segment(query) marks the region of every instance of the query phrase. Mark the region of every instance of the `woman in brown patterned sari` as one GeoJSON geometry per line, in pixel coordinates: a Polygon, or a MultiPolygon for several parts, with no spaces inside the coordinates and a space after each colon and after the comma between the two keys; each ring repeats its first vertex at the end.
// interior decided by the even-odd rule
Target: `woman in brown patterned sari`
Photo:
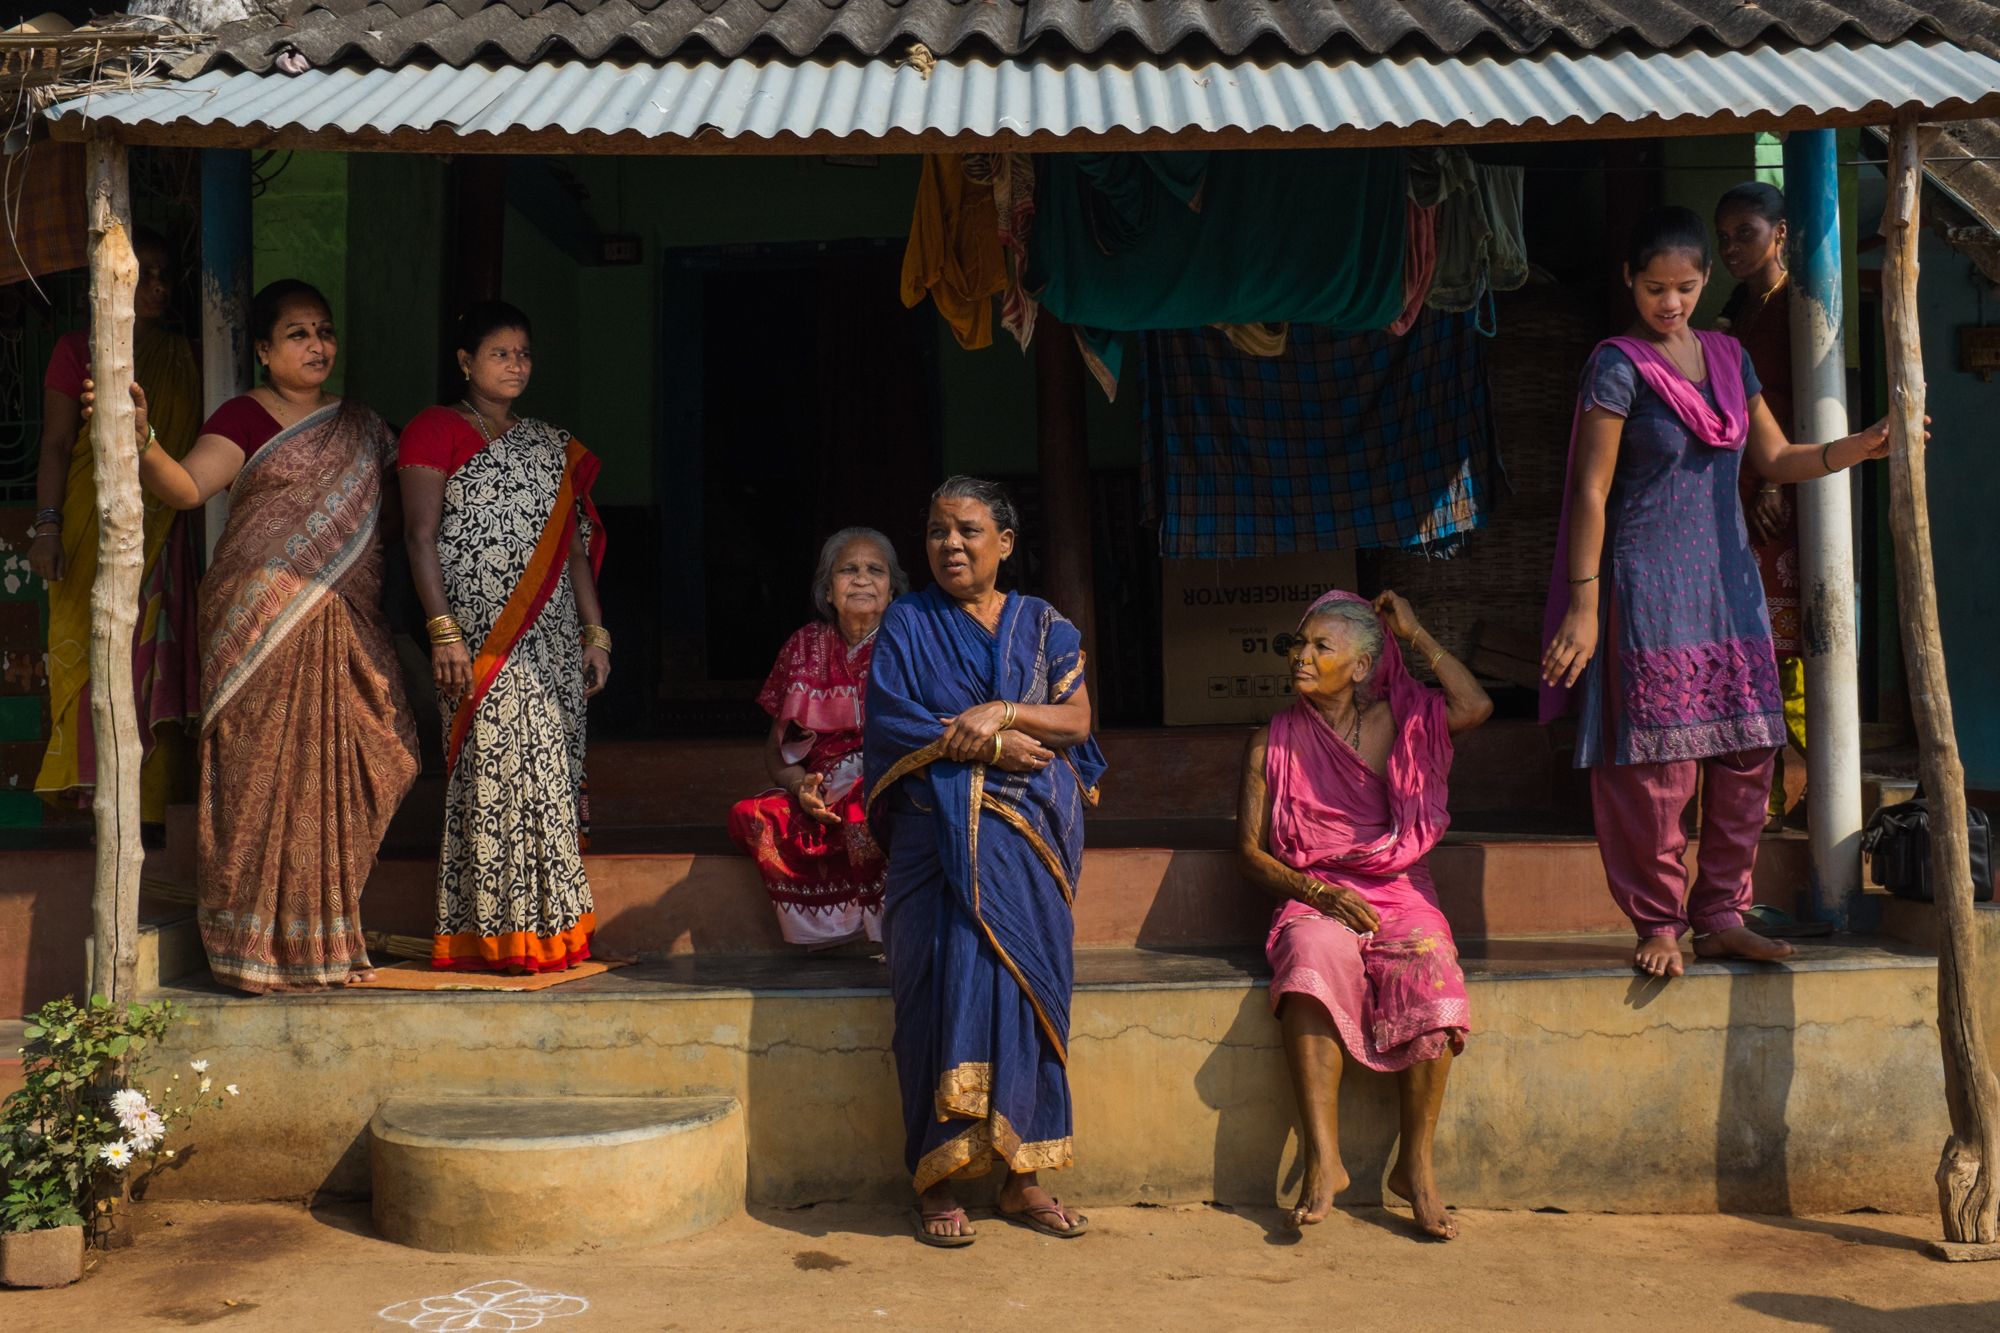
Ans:
{"type": "Polygon", "coordinates": [[[265,382],[217,409],[179,462],[153,445],[139,393],[140,480],[153,495],[184,511],[229,488],[230,512],[197,600],[202,683],[197,869],[200,929],[216,980],[249,992],[320,988],[370,976],[358,904],[387,824],[419,772],[415,737],[381,606],[383,508],[395,499],[382,483],[396,444],[384,421],[368,408],[324,392],[338,347],[326,300],[307,284],[287,279],[262,289],[253,301],[250,321],[265,382]]]}
{"type": "Polygon", "coordinates": [[[582,857],[586,699],[602,689],[610,673],[610,634],[603,628],[594,578],[602,555],[602,529],[589,496],[598,461],[566,431],[513,412],[531,374],[530,327],[525,313],[494,301],[471,309],[462,320],[458,359],[466,380],[460,403],[421,412],[404,430],[399,449],[400,483],[408,517],[406,544],[432,642],[433,667],[446,727],[448,778],[432,962],[437,969],[518,972],[561,971],[589,958],[596,917],[582,857]]]}

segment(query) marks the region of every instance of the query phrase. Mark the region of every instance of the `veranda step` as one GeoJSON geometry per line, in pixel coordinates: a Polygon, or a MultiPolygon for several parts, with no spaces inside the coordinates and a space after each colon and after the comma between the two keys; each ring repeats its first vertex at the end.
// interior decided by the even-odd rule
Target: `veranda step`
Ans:
{"type": "MultiPolygon", "coordinates": [[[[1634,977],[1625,937],[1467,942],[1473,1036],[1452,1072],[1439,1139],[1442,1186],[1462,1206],[1631,1212],[1921,1210],[1934,1206],[1935,1147],[1945,1134],[1933,955],[1889,941],[1807,942],[1789,965],[1691,963],[1687,976],[1664,984],[1634,977]]],[[[525,1073],[566,1108],[586,1097],[732,1096],[741,1104],[749,1202],[775,1208],[838,1200],[907,1201],[886,971],[878,961],[798,957],[687,957],[621,969],[535,993],[373,991],[241,999],[189,984],[165,988],[191,1018],[170,1036],[162,1060],[206,1058],[244,1089],[226,1110],[229,1154],[196,1154],[153,1187],[174,1197],[252,1199],[369,1191],[366,1127],[384,1101],[450,1094],[476,1100],[516,1092],[525,1073]]],[[[1296,1188],[1296,1120],[1260,951],[1095,950],[1079,954],[1070,1043],[1077,1165],[1060,1177],[1062,1197],[1088,1203],[1270,1203],[1296,1188]]],[[[1375,1202],[1397,1129],[1394,1081],[1349,1064],[1341,1106],[1342,1151],[1354,1181],[1343,1202],[1375,1202]]]]}
{"type": "MultiPolygon", "coordinates": [[[[587,862],[603,950],[627,956],[788,952],[753,862],[734,854],[643,853],[591,855],[587,862]]],[[[1262,942],[1272,902],[1244,880],[1232,850],[1087,847],[1076,902],[1076,943],[1080,948],[1229,947],[1262,942]]],[[[1608,892],[1596,843],[1590,838],[1449,836],[1429,858],[1444,914],[1461,937],[1586,934],[1627,929],[1608,892]]],[[[362,898],[369,929],[427,937],[435,912],[435,862],[431,857],[404,856],[380,862],[362,898]]],[[[1766,837],[1755,874],[1757,900],[1792,911],[1808,875],[1809,846],[1802,834],[1766,837]]]]}
{"type": "Polygon", "coordinates": [[[376,1229],[384,1238],[427,1251],[497,1255],[564,1253],[670,1240],[694,1234],[742,1211],[745,1195],[745,1119],[737,1099],[727,1096],[396,1096],[382,1103],[369,1124],[372,1212],[376,1229]]]}
{"type": "MultiPolygon", "coordinates": [[[[588,764],[594,822],[604,829],[680,827],[722,829],[732,803],[770,787],[760,738],[732,740],[646,740],[592,739],[588,764]]],[[[1249,727],[1243,725],[1106,731],[1099,738],[1111,769],[1088,823],[1127,820],[1228,820],[1234,817],[1237,784],[1249,727]]],[[[1567,766],[1562,732],[1525,721],[1498,721],[1458,739],[1449,799],[1454,813],[1557,809],[1578,805],[1579,779],[1567,766]]],[[[443,777],[434,771],[421,779],[391,825],[389,843],[431,842],[441,821],[443,777]]]]}

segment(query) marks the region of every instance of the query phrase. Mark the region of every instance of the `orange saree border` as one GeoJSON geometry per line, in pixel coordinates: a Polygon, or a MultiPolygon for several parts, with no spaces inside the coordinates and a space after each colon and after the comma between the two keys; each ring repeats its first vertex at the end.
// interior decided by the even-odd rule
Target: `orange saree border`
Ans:
{"type": "Polygon", "coordinates": [[[600,468],[599,460],[573,437],[565,445],[566,462],[557,497],[522,576],[483,642],[473,665],[474,685],[454,711],[447,750],[447,770],[454,768],[476,712],[516,645],[537,619],[559,581],[568,553],[579,496],[591,521],[592,535],[589,546],[593,575],[601,568],[604,544],[603,528],[589,494],[600,468]]]}
{"type": "Polygon", "coordinates": [[[564,970],[591,957],[590,943],[595,932],[595,913],[585,912],[570,929],[546,938],[523,931],[488,937],[469,932],[433,937],[432,969],[437,970],[497,971],[515,969],[537,972],[564,970]]]}

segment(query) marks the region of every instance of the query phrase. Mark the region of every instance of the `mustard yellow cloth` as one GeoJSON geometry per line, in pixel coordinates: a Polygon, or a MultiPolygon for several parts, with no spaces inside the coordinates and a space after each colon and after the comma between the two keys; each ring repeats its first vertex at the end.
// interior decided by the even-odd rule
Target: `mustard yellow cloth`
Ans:
{"type": "MultiPolygon", "coordinates": [[[[1787,734],[1792,746],[1802,755],[1806,753],[1805,707],[1805,676],[1803,659],[1793,655],[1780,655],[1777,660],[1783,712],[1787,734]]],[[[1786,812],[1785,764],[1791,762],[1781,754],[1779,763],[1774,765],[1770,813],[1773,818],[1781,818],[1786,812]]]]}
{"type": "MultiPolygon", "coordinates": [[[[63,501],[64,577],[50,584],[48,668],[52,722],[50,738],[34,790],[46,799],[81,798],[93,784],[80,770],[85,749],[83,729],[89,725],[84,693],[89,680],[90,598],[97,565],[98,527],[90,428],[87,422],[75,441],[63,501]]],[[[196,361],[188,340],[176,333],[157,329],[135,336],[135,376],[147,397],[149,419],[163,449],[178,460],[192,447],[200,424],[201,389],[196,361]]],[[[142,774],[142,820],[160,822],[173,791],[176,766],[185,767],[189,750],[176,728],[192,710],[175,703],[166,717],[151,709],[153,729],[142,774]]],[[[142,596],[135,646],[154,642],[170,609],[153,574],[179,515],[149,494],[145,497],[142,596]]],[[[173,589],[176,596],[191,596],[192,587],[173,589]]]]}
{"type": "Polygon", "coordinates": [[[925,156],[901,276],[901,296],[906,307],[914,307],[928,294],[963,348],[973,350],[992,344],[992,299],[1007,287],[1007,272],[1000,241],[997,209],[991,184],[967,179],[964,154],[938,154],[925,156]]]}

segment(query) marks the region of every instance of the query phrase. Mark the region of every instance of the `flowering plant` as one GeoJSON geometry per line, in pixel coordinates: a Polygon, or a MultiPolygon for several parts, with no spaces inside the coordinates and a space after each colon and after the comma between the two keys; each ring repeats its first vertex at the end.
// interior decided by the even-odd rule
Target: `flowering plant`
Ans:
{"type": "Polygon", "coordinates": [[[168,1002],[111,1006],[99,995],[83,1008],[66,998],[46,1003],[26,1024],[22,1052],[24,1086],[0,1104],[0,1231],[13,1232],[82,1224],[114,1190],[105,1187],[122,1175],[176,1155],[165,1143],[170,1131],[184,1131],[199,1107],[220,1105],[204,1060],[191,1062],[192,1079],[184,1086],[181,1073],[173,1074],[158,1099],[137,1082],[143,1052],[159,1041],[179,1015],[168,1002]]]}

